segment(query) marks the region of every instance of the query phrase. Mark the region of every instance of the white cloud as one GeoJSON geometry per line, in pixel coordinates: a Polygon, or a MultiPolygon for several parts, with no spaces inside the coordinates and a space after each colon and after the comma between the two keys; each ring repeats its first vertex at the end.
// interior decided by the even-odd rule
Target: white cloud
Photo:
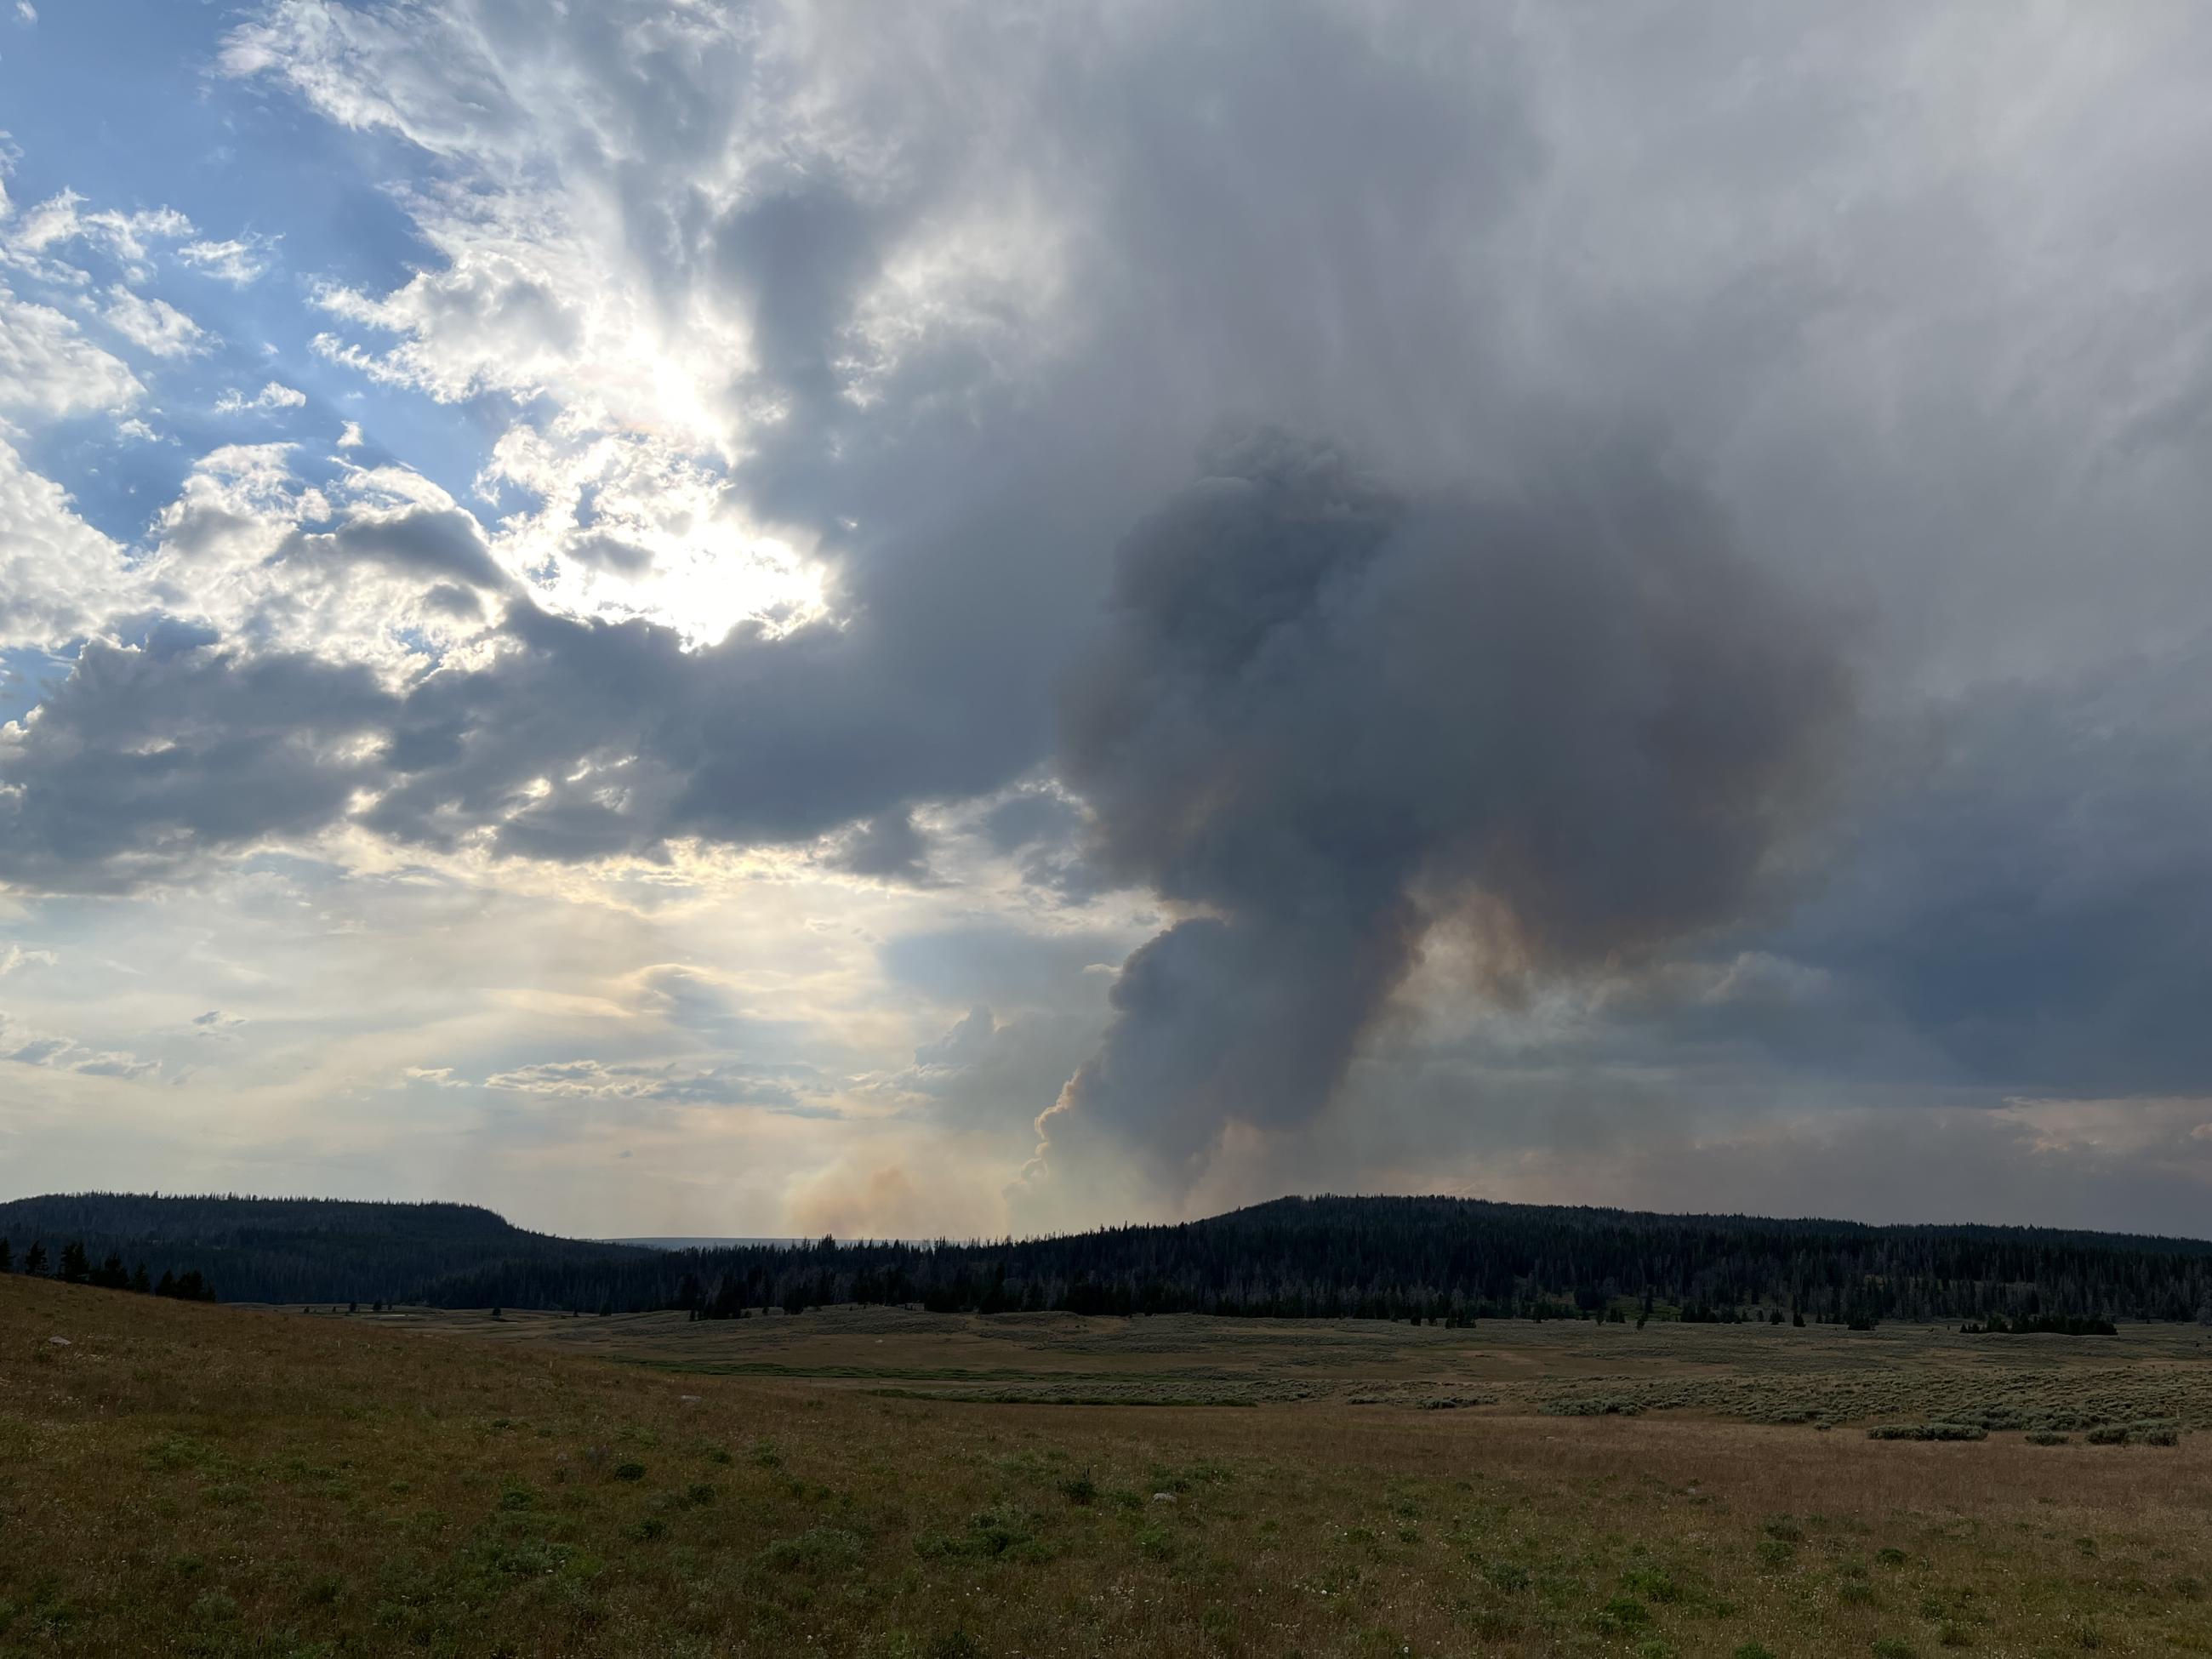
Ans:
{"type": "Polygon", "coordinates": [[[822,1091],[805,1067],[757,1067],[736,1063],[657,1062],[605,1062],[592,1059],[529,1064],[485,1077],[482,1086],[494,1091],[556,1099],[700,1106],[755,1106],[801,1115],[833,1116],[838,1114],[822,1099],[822,1091]]]}
{"type": "Polygon", "coordinates": [[[429,481],[402,468],[351,469],[325,489],[305,483],[291,471],[292,444],[275,443],[224,446],[200,459],[152,528],[152,550],[140,565],[143,582],[170,613],[260,646],[369,665],[396,682],[484,635],[488,617],[457,567],[376,556],[419,533],[451,538],[489,566],[481,538],[447,494],[429,481]]]}
{"type": "Polygon", "coordinates": [[[194,234],[191,220],[175,209],[163,207],[126,213],[112,210],[87,210],[83,196],[65,189],[26,211],[15,223],[7,240],[12,249],[34,257],[76,242],[102,252],[121,263],[137,281],[143,279],[150,256],[149,242],[176,240],[194,234]]]}
{"type": "Polygon", "coordinates": [[[144,297],[120,286],[111,288],[105,318],[109,325],[141,349],[159,358],[175,358],[198,355],[208,349],[212,337],[195,321],[162,299],[144,297]]]}
{"type": "Polygon", "coordinates": [[[266,411],[303,407],[307,400],[304,392],[276,381],[268,381],[250,400],[235,389],[227,390],[218,398],[214,406],[215,413],[233,414],[251,411],[266,411]]]}
{"type": "Polygon", "coordinates": [[[198,241],[187,244],[178,250],[178,256],[183,262],[217,279],[242,289],[258,280],[268,269],[276,238],[257,238],[198,241]]]}
{"type": "Polygon", "coordinates": [[[131,407],[143,394],[144,389],[124,362],[85,338],[76,322],[52,307],[21,300],[10,290],[0,288],[0,410],[62,417],[100,410],[119,411],[131,407]]]}
{"type": "Polygon", "coordinates": [[[361,447],[364,441],[360,424],[356,422],[348,421],[343,422],[341,433],[335,443],[339,449],[349,449],[361,447]]]}
{"type": "Polygon", "coordinates": [[[15,9],[19,21],[26,26],[35,25],[38,20],[38,13],[31,0],[16,0],[15,9]]]}
{"type": "Polygon", "coordinates": [[[30,470],[13,447],[0,439],[0,647],[54,647],[91,633],[117,611],[143,606],[150,598],[139,578],[125,565],[120,548],[73,513],[68,495],[58,484],[30,470]]]}

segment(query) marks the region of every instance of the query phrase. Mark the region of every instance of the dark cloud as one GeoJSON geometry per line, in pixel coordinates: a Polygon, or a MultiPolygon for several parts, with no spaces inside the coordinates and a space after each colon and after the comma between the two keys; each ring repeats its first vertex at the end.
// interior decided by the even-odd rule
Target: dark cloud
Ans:
{"type": "Polygon", "coordinates": [[[1001,854],[1024,851],[1042,843],[1070,841],[1083,829],[1085,820],[1079,808],[1060,793],[1039,788],[1019,791],[992,807],[981,819],[980,828],[988,843],[1001,854]]]}
{"type": "Polygon", "coordinates": [[[254,657],[178,640],[176,649],[132,649],[95,641],[85,646],[72,672],[12,738],[0,734],[0,879],[30,888],[117,889],[173,874],[207,853],[246,846],[270,836],[313,833],[342,817],[356,793],[381,781],[374,744],[398,716],[400,702],[365,669],[291,655],[254,657]]]}
{"type": "Polygon", "coordinates": [[[878,815],[860,823],[833,850],[828,860],[831,866],[848,872],[911,885],[927,885],[933,880],[928,864],[929,843],[908,811],[878,815]]]}
{"type": "Polygon", "coordinates": [[[459,581],[477,588],[496,590],[512,585],[491,556],[481,526],[471,515],[457,508],[440,510],[419,509],[392,515],[363,514],[326,533],[295,530],[278,549],[276,558],[381,564],[405,574],[459,581]]]}
{"type": "Polygon", "coordinates": [[[2212,1025],[2201,1014],[2212,984],[2204,942],[2212,939],[2212,846],[2203,833],[2204,802],[2212,796],[2212,647],[2197,647],[2056,684],[1985,687],[1891,735],[1884,766],[1825,894],[1778,935],[1778,946],[1823,966],[1973,1079],[1996,1089],[2111,1094],[2203,1091],[2212,1082],[2212,1025]]]}
{"type": "Polygon", "coordinates": [[[1424,934],[1445,918],[1479,931],[1498,978],[1602,967],[1737,920],[1753,904],[1771,858],[1829,785],[1851,705],[1837,628],[1736,552],[1713,507],[1630,444],[1593,447],[1501,499],[1395,490],[1332,448],[1261,431],[1218,450],[1200,482],[1142,524],[1121,548],[1106,642],[1069,685],[1061,769],[1097,812],[1099,862],[1195,912],[1132,956],[1115,987],[1115,1025],[1044,1121],[1054,1138],[1105,1132],[1172,1176],[1235,1119],[1297,1125],[1330,1100],[1359,1041],[1414,964],[1424,934]]]}

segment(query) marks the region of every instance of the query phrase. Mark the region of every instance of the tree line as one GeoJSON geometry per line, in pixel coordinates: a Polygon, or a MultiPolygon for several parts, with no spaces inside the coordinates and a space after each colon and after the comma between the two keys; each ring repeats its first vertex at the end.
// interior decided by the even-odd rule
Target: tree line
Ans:
{"type": "MultiPolygon", "coordinates": [[[[133,1268],[126,1268],[121,1254],[111,1251],[98,1264],[93,1261],[82,1240],[64,1243],[51,1274],[61,1282],[190,1301],[216,1301],[214,1287],[198,1269],[188,1269],[180,1274],[165,1268],[158,1279],[152,1279],[143,1258],[133,1268]]],[[[31,1277],[48,1274],[48,1257],[42,1240],[33,1237],[25,1251],[20,1271],[31,1277]]],[[[0,1273],[17,1272],[12,1241],[0,1235],[0,1273]]]]}
{"type": "Polygon", "coordinates": [[[452,1203],[405,1203],[217,1195],[132,1194],[95,1192],[41,1196],[0,1203],[0,1234],[80,1237],[95,1255],[143,1256],[189,1267],[221,1286],[227,1300],[275,1304],[435,1300],[434,1287],[453,1276],[526,1260],[549,1270],[633,1257],[650,1260],[657,1252],[605,1243],[561,1238],[515,1228],[489,1208],[452,1203]]]}
{"type": "Polygon", "coordinates": [[[665,1251],[531,1234],[476,1206],[77,1194],[0,1205],[0,1235],[31,1219],[48,1236],[81,1237],[93,1252],[187,1263],[231,1299],[295,1304],[380,1301],[447,1307],[534,1307],[594,1313],[677,1308],[708,1318],[856,1302],[983,1313],[1197,1314],[1282,1318],[1481,1319],[1623,1317],[1721,1322],[1967,1322],[1993,1331],[2082,1329],[2118,1320],[2212,1321],[2212,1243],[2060,1230],[1962,1225],[1873,1226],[1842,1221],[1664,1214],[1438,1198],[1323,1197],[1280,1200],[1198,1221],[994,1241],[817,1241],[665,1251]]]}
{"type": "Polygon", "coordinates": [[[434,1288],[445,1306],[532,1305],[593,1309],[684,1308],[707,1318],[846,1303],[907,1304],[939,1310],[1437,1320],[1633,1316],[1869,1325],[1876,1322],[2212,1320],[2212,1243],[2050,1230],[1978,1226],[1890,1226],[1507,1205],[1457,1199],[1326,1197],[1283,1200],[1200,1221],[990,1243],[836,1242],[690,1250],[576,1273],[515,1261],[456,1276],[434,1288]]]}

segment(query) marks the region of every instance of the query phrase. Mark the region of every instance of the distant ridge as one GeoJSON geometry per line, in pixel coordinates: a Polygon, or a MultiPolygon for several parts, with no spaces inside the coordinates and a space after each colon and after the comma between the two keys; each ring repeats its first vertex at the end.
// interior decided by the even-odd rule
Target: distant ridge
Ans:
{"type": "Polygon", "coordinates": [[[260,1302],[397,1301],[453,1306],[443,1288],[452,1280],[527,1265],[546,1283],[572,1279],[571,1289],[581,1293],[584,1274],[627,1259],[651,1259],[652,1253],[614,1243],[570,1240],[518,1229],[489,1209],[471,1205],[222,1195],[173,1196],[90,1192],[40,1196],[0,1203],[0,1237],[13,1241],[18,1261],[33,1238],[44,1241],[51,1255],[66,1241],[81,1241],[95,1261],[112,1252],[131,1267],[143,1260],[152,1272],[197,1270],[211,1281],[222,1300],[260,1302]]]}
{"type": "Polygon", "coordinates": [[[1291,1197],[1188,1223],[1125,1226],[1023,1240],[963,1242],[580,1241],[529,1232],[477,1206],[79,1193],[0,1203],[0,1234],[21,1251],[36,1237],[53,1253],[65,1239],[162,1271],[200,1270],[224,1299],[305,1303],[381,1299],[451,1307],[551,1307],[592,1311],[686,1307],[710,1316],[858,1301],[986,1312],[1191,1313],[1276,1317],[1494,1318],[1618,1314],[1662,1318],[1980,1321],[1987,1316],[2212,1322],[2212,1242],[2034,1227],[1873,1224],[1506,1204],[1452,1197],[1291,1197]]]}

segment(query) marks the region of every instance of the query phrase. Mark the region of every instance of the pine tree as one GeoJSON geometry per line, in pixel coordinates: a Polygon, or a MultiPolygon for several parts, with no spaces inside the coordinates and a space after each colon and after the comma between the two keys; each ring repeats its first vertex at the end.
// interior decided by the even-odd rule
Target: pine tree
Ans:
{"type": "Polygon", "coordinates": [[[13,1268],[12,1246],[5,1237],[0,1237],[0,1273],[10,1272],[13,1268]]]}
{"type": "Polygon", "coordinates": [[[131,1279],[131,1289],[140,1295],[151,1293],[152,1286],[145,1263],[142,1260],[137,1267],[131,1279]]]}
{"type": "Polygon", "coordinates": [[[47,1266],[47,1257],[41,1240],[34,1238],[27,1254],[22,1271],[27,1275],[37,1276],[44,1274],[47,1266]]]}
{"type": "Polygon", "coordinates": [[[91,1268],[82,1241],[71,1241],[64,1247],[60,1260],[58,1276],[65,1284],[82,1284],[90,1277],[91,1268]]]}

